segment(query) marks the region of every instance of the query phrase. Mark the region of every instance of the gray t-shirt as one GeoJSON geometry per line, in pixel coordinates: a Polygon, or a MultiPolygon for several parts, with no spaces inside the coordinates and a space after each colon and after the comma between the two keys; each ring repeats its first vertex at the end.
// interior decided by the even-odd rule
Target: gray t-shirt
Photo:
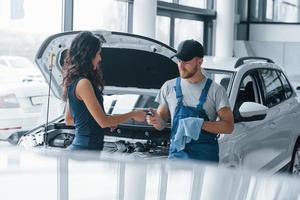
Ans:
{"type": "MultiPolygon", "coordinates": [[[[224,107],[230,107],[230,106],[227,94],[223,86],[220,85],[213,81],[211,85],[205,102],[203,107],[207,114],[210,121],[215,121],[217,118],[217,111],[224,107]]],[[[162,105],[166,105],[169,109],[171,116],[171,124],[173,121],[174,114],[177,104],[176,93],[175,89],[176,83],[176,78],[165,82],[155,100],[157,102],[162,105]]],[[[184,79],[181,79],[181,87],[183,95],[183,104],[186,106],[196,107],[199,102],[199,98],[207,80],[207,77],[200,82],[195,84],[191,83],[184,79]]]]}

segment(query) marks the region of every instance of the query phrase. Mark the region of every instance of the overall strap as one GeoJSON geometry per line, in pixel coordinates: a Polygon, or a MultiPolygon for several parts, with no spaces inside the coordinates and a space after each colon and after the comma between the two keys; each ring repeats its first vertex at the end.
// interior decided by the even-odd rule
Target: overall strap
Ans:
{"type": "Polygon", "coordinates": [[[208,78],[204,87],[200,96],[199,100],[199,104],[197,105],[197,109],[203,109],[203,106],[206,100],[208,93],[210,87],[212,83],[212,80],[208,78]]]}
{"type": "Polygon", "coordinates": [[[175,90],[176,94],[176,98],[178,102],[176,103],[181,104],[183,103],[183,96],[181,88],[181,78],[179,77],[177,77],[176,82],[175,90]]]}

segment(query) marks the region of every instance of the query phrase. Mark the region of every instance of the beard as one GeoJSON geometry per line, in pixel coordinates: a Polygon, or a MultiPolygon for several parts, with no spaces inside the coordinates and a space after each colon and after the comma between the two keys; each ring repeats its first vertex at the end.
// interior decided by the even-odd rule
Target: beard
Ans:
{"type": "Polygon", "coordinates": [[[184,79],[188,79],[192,77],[198,72],[198,68],[196,67],[191,71],[181,70],[179,71],[180,75],[181,78],[184,79]]]}

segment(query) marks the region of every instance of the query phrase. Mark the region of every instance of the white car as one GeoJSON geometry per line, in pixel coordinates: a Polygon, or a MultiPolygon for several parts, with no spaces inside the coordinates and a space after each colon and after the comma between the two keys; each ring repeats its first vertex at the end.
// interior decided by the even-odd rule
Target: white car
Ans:
{"type": "Polygon", "coordinates": [[[47,84],[43,82],[35,82],[15,83],[10,83],[8,82],[0,84],[0,140],[7,140],[12,137],[15,132],[18,138],[21,134],[29,130],[35,126],[39,118],[42,105],[46,101],[47,97],[47,84]]]}
{"type": "Polygon", "coordinates": [[[295,75],[297,76],[290,76],[289,79],[291,83],[291,84],[294,88],[296,92],[298,95],[299,97],[300,95],[300,75],[295,75]]]}
{"type": "Polygon", "coordinates": [[[1,73],[5,72],[5,70],[9,71],[14,74],[13,79],[15,79],[18,81],[24,82],[37,81],[43,82],[45,81],[41,73],[37,67],[28,59],[24,57],[16,56],[0,56],[0,71],[1,73]]]}
{"type": "MultiPolygon", "coordinates": [[[[205,57],[203,66],[207,75],[223,86],[227,91],[235,119],[234,131],[231,135],[220,134],[219,140],[220,146],[220,162],[224,165],[237,168],[250,168],[256,170],[267,170],[274,173],[287,166],[292,173],[299,174],[300,170],[300,105],[294,90],[279,66],[268,59],[262,58],[224,58],[205,57]]],[[[104,101],[104,106],[107,114],[116,114],[135,109],[145,109],[158,106],[154,100],[162,84],[167,80],[178,76],[176,58],[169,59],[176,51],[172,48],[160,42],[145,37],[124,33],[100,31],[93,32],[103,41],[102,56],[102,69],[106,83],[104,101]]],[[[148,157],[158,156],[166,157],[168,153],[170,131],[170,127],[159,132],[145,122],[141,123],[130,121],[121,125],[113,132],[107,129],[105,138],[104,151],[113,151],[142,155],[148,157]]],[[[53,70],[53,81],[51,85],[52,91],[57,97],[61,98],[62,65],[64,55],[72,40],[78,32],[68,32],[51,36],[40,49],[35,60],[48,81],[49,73],[48,67],[55,55],[55,66],[53,70]]],[[[73,127],[65,126],[62,115],[59,120],[54,120],[47,126],[48,134],[45,134],[44,124],[23,136],[19,142],[20,146],[30,147],[34,146],[39,147],[46,143],[49,148],[65,148],[72,142],[74,135],[73,127]]]]}

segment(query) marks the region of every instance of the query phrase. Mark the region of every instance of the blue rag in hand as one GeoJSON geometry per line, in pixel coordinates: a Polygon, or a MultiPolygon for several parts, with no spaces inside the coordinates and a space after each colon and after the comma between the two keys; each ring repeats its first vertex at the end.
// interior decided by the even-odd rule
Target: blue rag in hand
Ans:
{"type": "Polygon", "coordinates": [[[204,120],[203,118],[189,117],[188,118],[180,119],[176,134],[175,135],[173,144],[175,149],[178,151],[180,151],[184,149],[186,144],[190,142],[191,142],[192,138],[194,140],[198,140],[201,133],[201,128],[203,124],[204,120]]]}

